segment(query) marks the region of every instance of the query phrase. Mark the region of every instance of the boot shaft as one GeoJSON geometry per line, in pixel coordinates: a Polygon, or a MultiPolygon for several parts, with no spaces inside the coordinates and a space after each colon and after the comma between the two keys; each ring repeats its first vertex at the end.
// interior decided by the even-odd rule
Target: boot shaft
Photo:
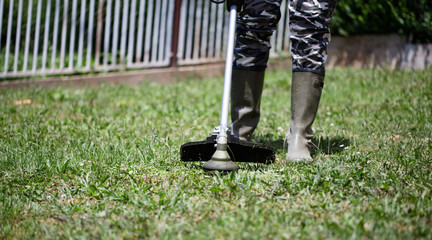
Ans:
{"type": "Polygon", "coordinates": [[[292,78],[291,101],[291,110],[290,129],[287,140],[288,145],[287,160],[291,162],[304,162],[313,161],[310,152],[311,143],[313,135],[312,126],[316,116],[320,100],[323,86],[324,76],[308,72],[294,72],[292,78]]]}
{"type": "Polygon", "coordinates": [[[260,116],[260,105],[264,81],[264,71],[252,71],[236,69],[233,69],[233,78],[231,92],[231,107],[232,131],[234,135],[242,140],[251,140],[253,131],[254,131],[258,124],[260,116]]]}
{"type": "Polygon", "coordinates": [[[293,132],[296,129],[304,129],[305,132],[309,134],[313,134],[312,133],[311,127],[315,119],[319,105],[320,100],[323,86],[324,84],[324,76],[309,72],[294,72],[292,77],[291,100],[291,111],[290,128],[293,132]]]}

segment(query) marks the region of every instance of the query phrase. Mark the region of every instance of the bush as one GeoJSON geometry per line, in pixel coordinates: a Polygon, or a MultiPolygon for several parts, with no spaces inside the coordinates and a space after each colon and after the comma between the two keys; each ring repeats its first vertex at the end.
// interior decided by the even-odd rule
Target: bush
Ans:
{"type": "Polygon", "coordinates": [[[408,0],[340,0],[339,2],[331,25],[333,34],[345,36],[349,35],[370,34],[384,34],[395,33],[408,36],[416,43],[428,43],[432,42],[432,5],[429,0],[420,0],[416,1],[408,0]]]}

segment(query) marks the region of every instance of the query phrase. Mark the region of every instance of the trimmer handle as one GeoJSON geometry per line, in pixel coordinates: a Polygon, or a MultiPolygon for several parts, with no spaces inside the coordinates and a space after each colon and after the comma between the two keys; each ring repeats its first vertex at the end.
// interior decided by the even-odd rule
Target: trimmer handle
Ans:
{"type": "MultiPolygon", "coordinates": [[[[232,5],[236,5],[238,11],[242,11],[241,10],[244,3],[244,0],[226,0],[227,4],[226,3],[226,8],[229,13],[230,10],[232,5]]],[[[209,0],[212,2],[217,4],[221,4],[225,2],[225,0],[209,0]]]]}

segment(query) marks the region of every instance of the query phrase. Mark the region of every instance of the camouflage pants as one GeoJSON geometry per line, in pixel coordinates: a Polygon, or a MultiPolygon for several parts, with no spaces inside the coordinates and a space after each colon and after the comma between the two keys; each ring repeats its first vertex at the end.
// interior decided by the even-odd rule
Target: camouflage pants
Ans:
{"type": "MultiPolygon", "coordinates": [[[[291,50],[293,62],[293,71],[304,71],[317,73],[323,75],[325,74],[325,68],[324,64],[327,56],[326,50],[330,39],[330,32],[328,27],[338,0],[288,0],[289,4],[291,50]]],[[[257,71],[263,71],[267,68],[267,63],[271,46],[270,41],[271,36],[276,28],[281,16],[280,7],[282,0],[245,0],[243,9],[239,14],[237,21],[236,43],[234,52],[235,56],[233,67],[239,69],[257,71]]]]}

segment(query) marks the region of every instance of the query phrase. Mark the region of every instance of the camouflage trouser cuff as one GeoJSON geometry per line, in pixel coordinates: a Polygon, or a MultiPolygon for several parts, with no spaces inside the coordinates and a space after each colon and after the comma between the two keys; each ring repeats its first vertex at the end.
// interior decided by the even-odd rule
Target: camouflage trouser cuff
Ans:
{"type": "Polygon", "coordinates": [[[293,68],[293,70],[291,71],[296,72],[309,72],[317,74],[323,76],[325,76],[325,70],[308,69],[305,68],[293,68]]]}
{"type": "Polygon", "coordinates": [[[266,70],[266,66],[247,66],[237,65],[233,64],[233,69],[236,69],[248,71],[263,72],[266,70]]]}

